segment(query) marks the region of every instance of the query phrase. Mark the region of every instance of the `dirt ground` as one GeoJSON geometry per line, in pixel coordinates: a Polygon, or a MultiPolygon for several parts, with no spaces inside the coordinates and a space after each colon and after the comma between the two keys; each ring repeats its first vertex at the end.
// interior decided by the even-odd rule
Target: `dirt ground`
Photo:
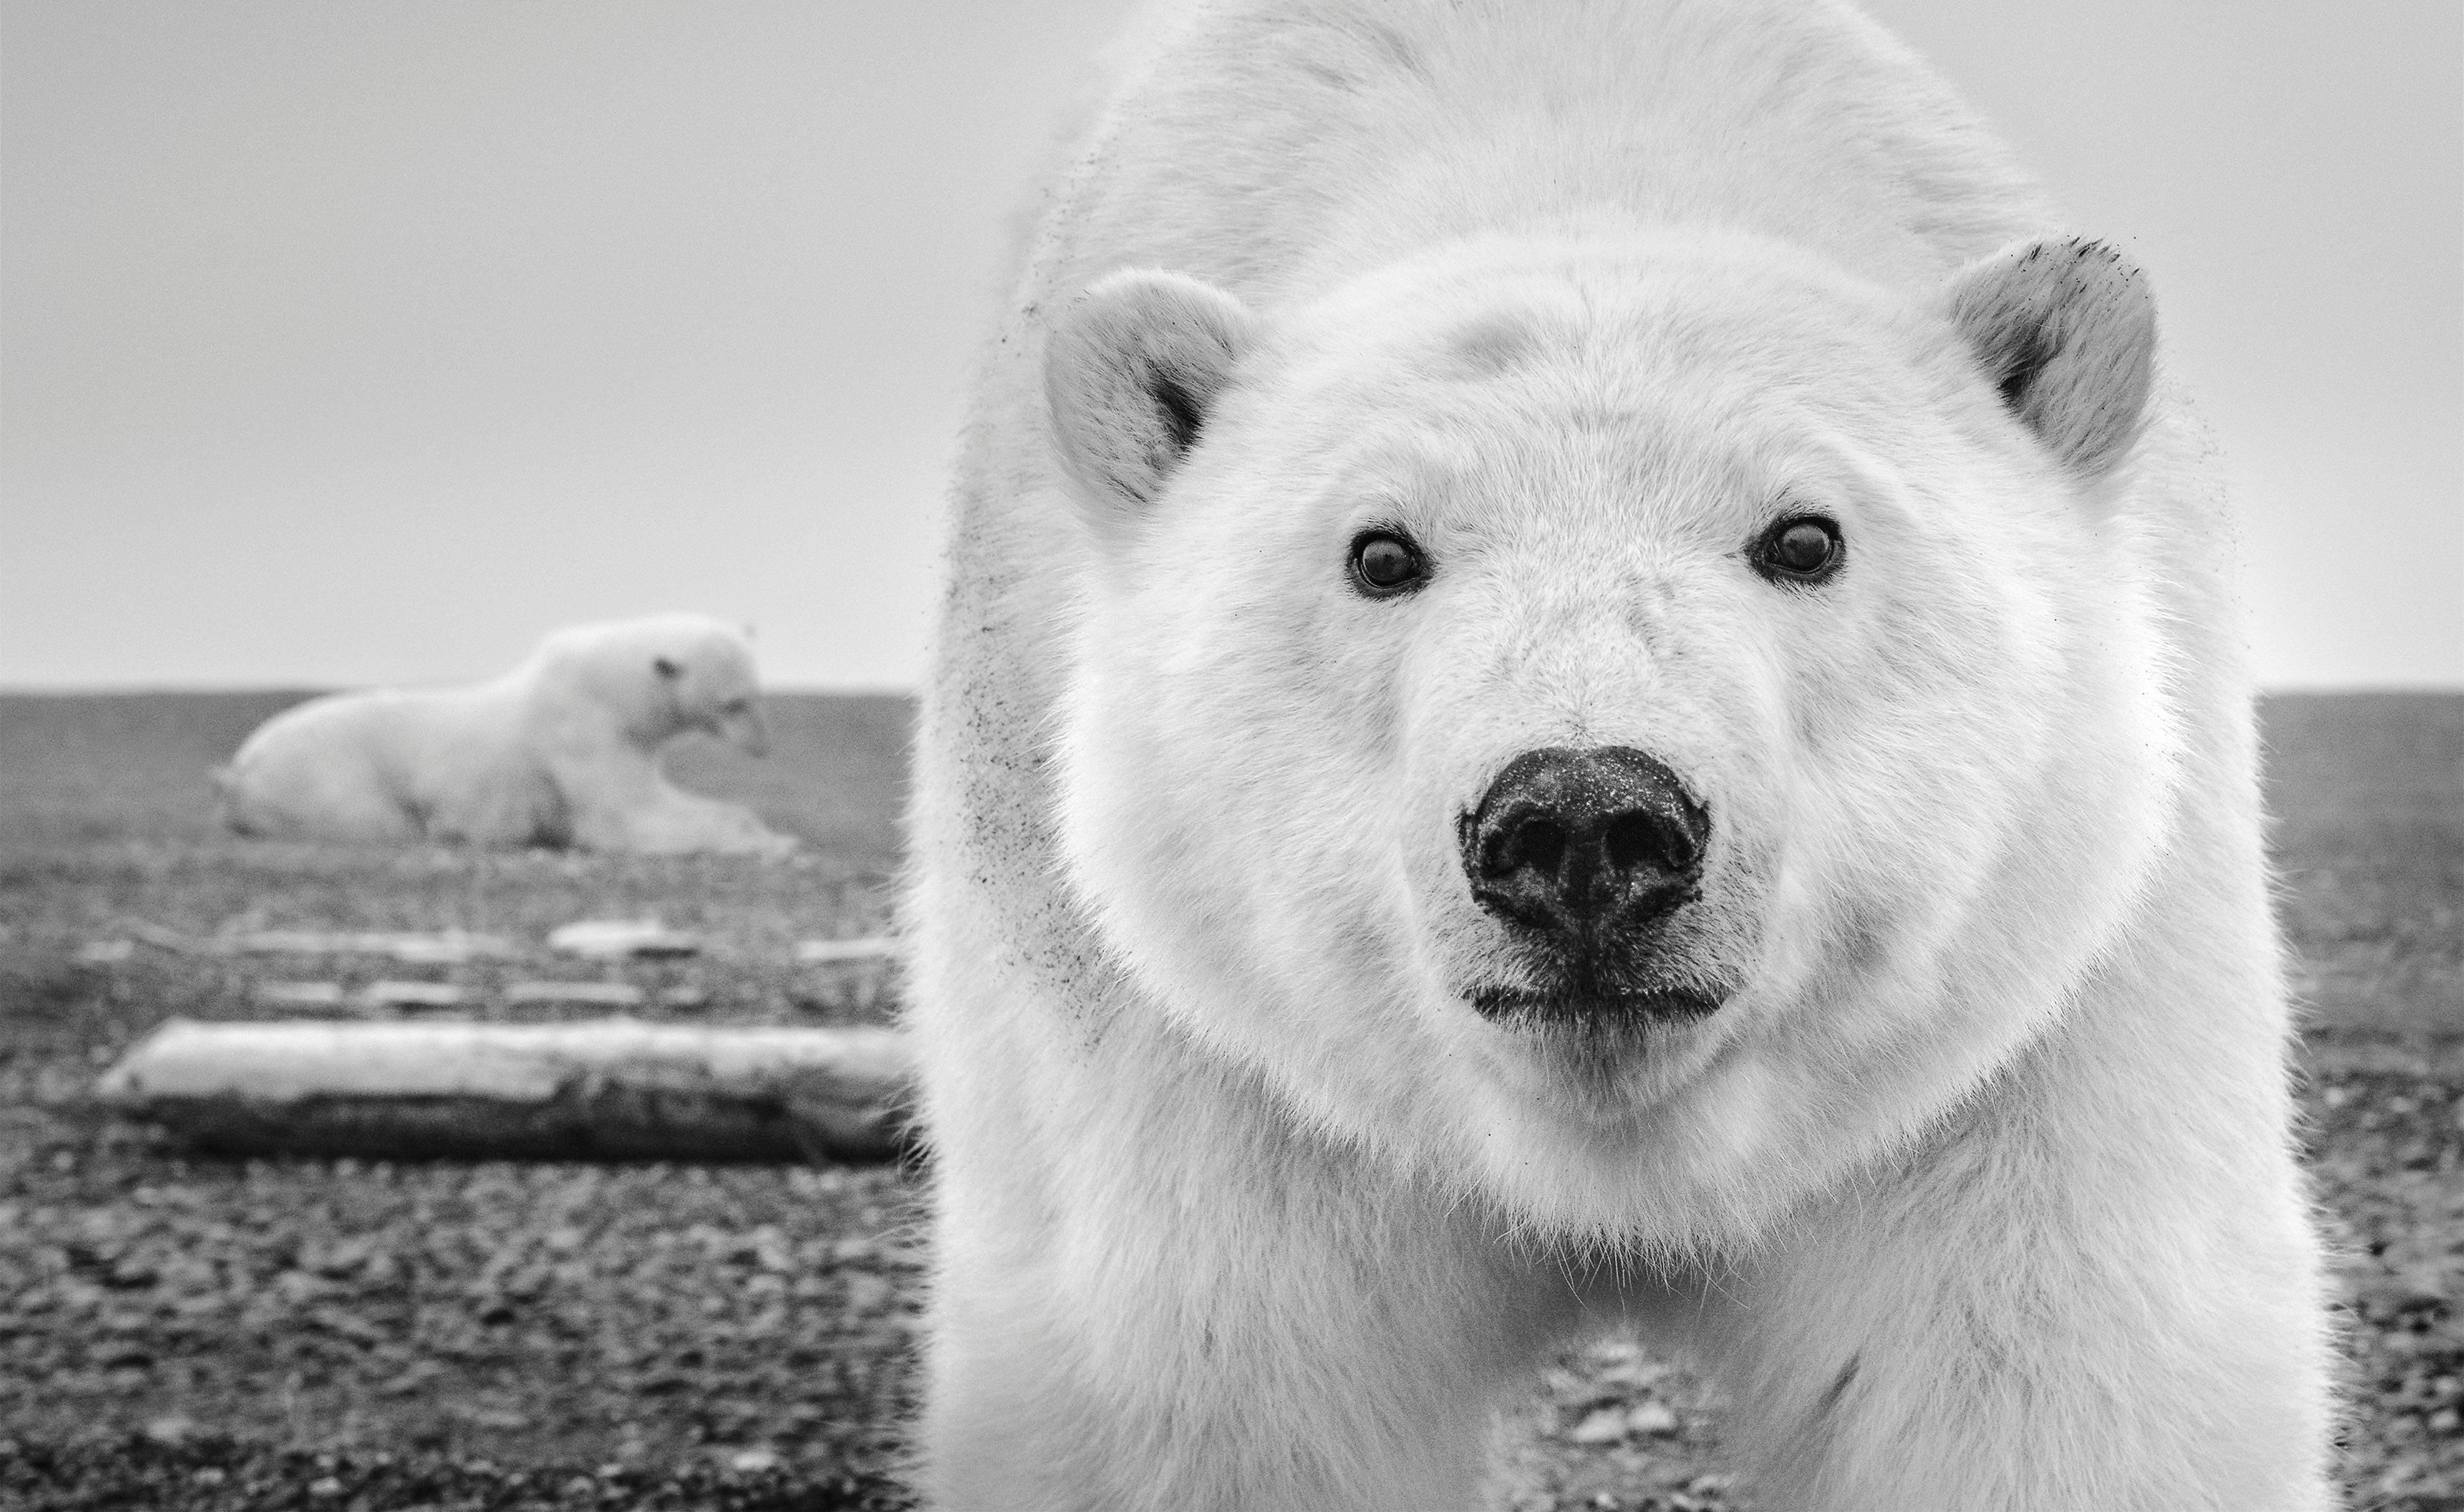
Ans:
{"type": "MultiPolygon", "coordinates": [[[[578,918],[653,915],[707,937],[701,957],[620,974],[698,1005],[653,1012],[703,1021],[834,1023],[883,1012],[790,962],[794,940],[879,929],[895,846],[908,712],[898,699],[781,698],[777,756],[759,767],[701,748],[678,763],[688,781],[742,799],[815,844],[792,866],[278,845],[227,839],[211,830],[204,773],[288,695],[0,698],[0,1506],[40,1508],[817,1508],[902,1506],[892,1473],[911,1388],[922,1172],[894,1169],[214,1161],[99,1115],[87,1099],[94,1073],[165,1017],[262,1018],[261,982],[334,975],[319,964],[165,948],[241,929],[470,929],[524,941],[522,960],[381,974],[456,979],[488,1004],[509,975],[605,975],[547,954],[545,931],[578,918]]],[[[2464,1510],[2464,698],[2277,698],[2267,709],[2287,925],[2315,1019],[2302,1053],[2309,1159],[2340,1245],[2350,1399],[2344,1470],[2357,1507],[2464,1510]]],[[[1561,1359],[1506,1426],[1516,1509],[1745,1507],[1718,1455],[1719,1403],[1668,1364],[1612,1343],[1561,1359]]]]}

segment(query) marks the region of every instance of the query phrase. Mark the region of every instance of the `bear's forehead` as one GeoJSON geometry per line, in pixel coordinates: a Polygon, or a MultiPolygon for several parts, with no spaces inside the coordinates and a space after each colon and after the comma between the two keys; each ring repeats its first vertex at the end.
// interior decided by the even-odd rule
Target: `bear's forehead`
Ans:
{"type": "Polygon", "coordinates": [[[1920,306],[1789,259],[1708,256],[1686,248],[1676,253],[1392,269],[1347,289],[1286,326],[1280,354],[1259,371],[1251,435],[1301,475],[1334,492],[1526,492],[1538,487],[1684,487],[1691,493],[1761,493],[1787,477],[1851,477],[1915,442],[1946,380],[1920,306]]]}
{"type": "Polygon", "coordinates": [[[1872,459],[1908,421],[1891,411],[1888,394],[1838,378],[1777,380],[1746,366],[1637,367],[1607,351],[1526,355],[1516,364],[1477,379],[1433,378],[1366,365],[1348,376],[1332,375],[1288,412],[1261,416],[1266,449],[1318,490],[1344,496],[1382,493],[1431,499],[1605,488],[1682,488],[1700,496],[1759,494],[1791,479],[1854,479],[1875,465],[1872,459]]]}
{"type": "Polygon", "coordinates": [[[1375,379],[1447,383],[1616,387],[1782,380],[1792,383],[1880,375],[1905,362],[1925,321],[1910,302],[1787,249],[1736,240],[1479,247],[1383,269],[1347,284],[1287,323],[1289,372],[1305,386],[1375,379]]]}
{"type": "Polygon", "coordinates": [[[1307,537],[1369,521],[1393,521],[1418,532],[1465,532],[1482,538],[1557,538],[1595,530],[1626,546],[1641,547],[1649,536],[1707,531],[1721,538],[1764,515],[1783,497],[1830,503],[1874,497],[1878,474],[1848,447],[1829,450],[1818,445],[1724,445],[1657,424],[1649,416],[1620,416],[1613,423],[1571,425],[1548,434],[1524,434],[1499,445],[1392,446],[1369,451],[1353,465],[1331,468],[1287,494],[1286,525],[1307,537]]]}

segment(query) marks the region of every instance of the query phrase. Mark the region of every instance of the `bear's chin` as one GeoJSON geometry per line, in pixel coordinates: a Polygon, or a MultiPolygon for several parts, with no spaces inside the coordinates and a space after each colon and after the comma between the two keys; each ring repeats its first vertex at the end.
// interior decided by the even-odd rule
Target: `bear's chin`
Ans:
{"type": "Polygon", "coordinates": [[[1724,1004],[1728,993],[1687,984],[1603,993],[1536,992],[1511,988],[1475,988],[1463,997],[1484,1018],[1509,1029],[1581,1041],[1608,1043],[1630,1039],[1641,1043],[1646,1030],[1659,1026],[1682,1025],[1708,1017],[1724,1004]]]}
{"type": "Polygon", "coordinates": [[[1729,1020],[1718,1012],[1732,994],[1715,986],[1689,983],[1598,997],[1488,988],[1460,994],[1456,1000],[1492,1027],[1483,1059],[1510,1104],[1521,1105],[1544,1126],[1592,1146],[1619,1143],[1637,1132],[1634,1119],[1647,1117],[1705,1075],[1732,1036],[1729,1020]]]}

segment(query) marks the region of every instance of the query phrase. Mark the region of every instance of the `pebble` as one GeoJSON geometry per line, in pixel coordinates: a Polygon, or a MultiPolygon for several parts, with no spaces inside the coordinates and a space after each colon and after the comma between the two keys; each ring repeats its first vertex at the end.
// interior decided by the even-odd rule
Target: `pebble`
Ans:
{"type": "Polygon", "coordinates": [[[1598,1445],[1618,1442],[1628,1435],[1629,1429],[1628,1414],[1618,1408],[1600,1408],[1593,1412],[1565,1435],[1570,1442],[1586,1445],[1598,1445]]]}

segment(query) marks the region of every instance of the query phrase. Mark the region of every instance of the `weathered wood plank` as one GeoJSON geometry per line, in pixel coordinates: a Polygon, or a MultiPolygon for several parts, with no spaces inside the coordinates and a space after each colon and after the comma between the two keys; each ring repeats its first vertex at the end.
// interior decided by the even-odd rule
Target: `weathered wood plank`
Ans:
{"type": "Polygon", "coordinates": [[[387,1157],[764,1160],[888,1158],[903,1146],[910,1058],[903,1036],[887,1028],[720,1027],[649,1023],[621,1018],[568,1024],[289,1022],[207,1023],[173,1019],[137,1045],[101,1078],[97,1095],[121,1113],[165,1125],[205,1150],[233,1153],[300,1153],[387,1157]]]}

